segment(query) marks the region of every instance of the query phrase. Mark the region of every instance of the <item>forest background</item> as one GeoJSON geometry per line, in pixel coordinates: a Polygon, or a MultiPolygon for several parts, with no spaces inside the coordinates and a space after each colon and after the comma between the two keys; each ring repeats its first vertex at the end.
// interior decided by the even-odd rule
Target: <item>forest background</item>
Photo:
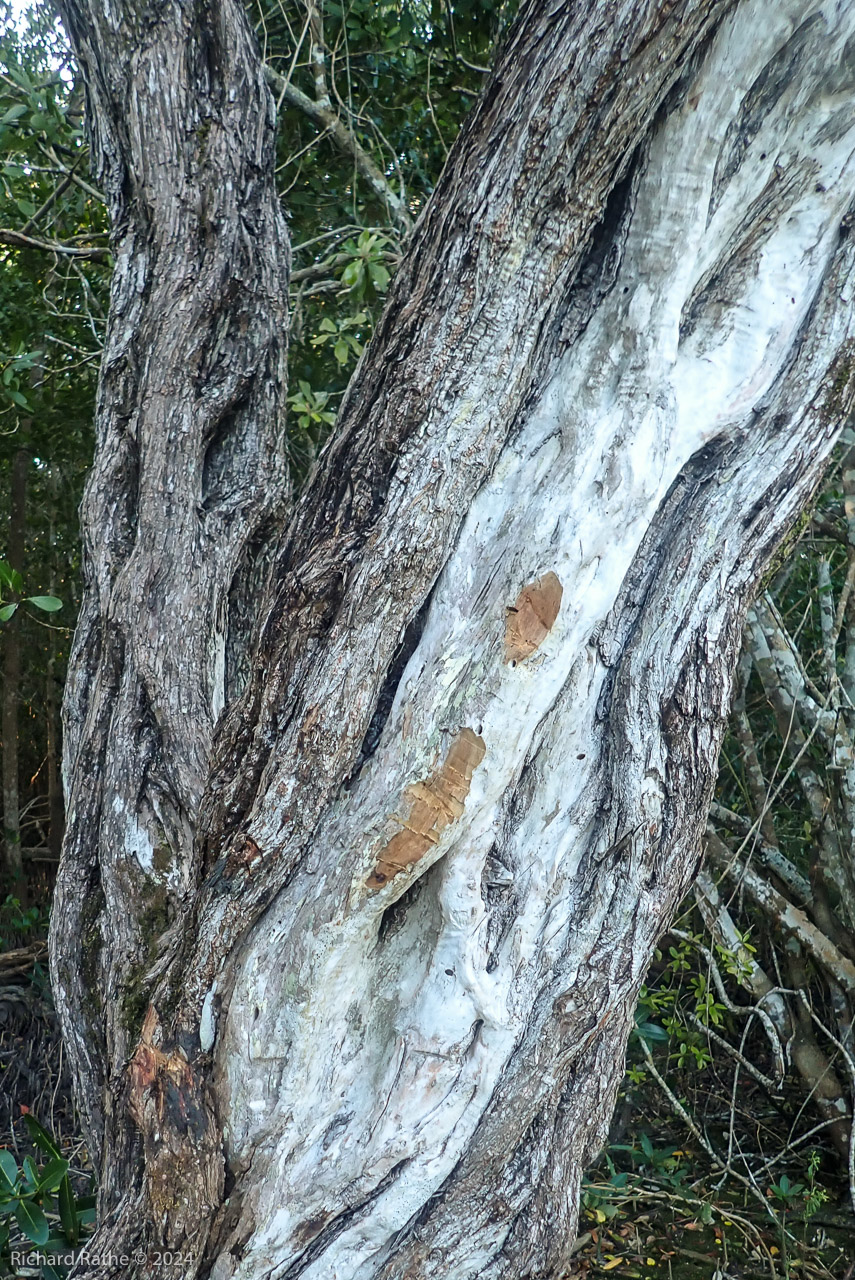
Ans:
{"type": "MultiPolygon", "coordinates": [[[[642,993],[611,1141],[586,1182],[576,1275],[763,1276],[855,1276],[855,1034],[855,432],[848,428],[824,488],[765,582],[747,621],[735,703],[708,830],[705,868],[658,952],[642,993]]],[[[51,1002],[44,939],[63,826],[60,707],[67,655],[80,593],[78,506],[93,447],[92,421],[111,270],[104,202],[89,178],[81,86],[61,29],[46,5],[24,13],[0,4],[0,625],[3,834],[0,888],[0,1274],[17,1244],[80,1244],[92,1222],[93,1173],[78,1135],[51,1002]]],[[[254,0],[249,9],[278,106],[278,175],[293,246],[290,353],[290,448],[294,473],[303,479],[334,423],[339,400],[373,328],[407,236],[429,194],[515,7],[500,0],[324,0],[254,0]]]]}

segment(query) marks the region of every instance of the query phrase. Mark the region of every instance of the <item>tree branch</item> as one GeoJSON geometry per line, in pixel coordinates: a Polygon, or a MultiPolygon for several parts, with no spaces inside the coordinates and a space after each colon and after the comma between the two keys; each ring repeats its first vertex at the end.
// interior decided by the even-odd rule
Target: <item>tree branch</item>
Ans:
{"type": "Polygon", "coordinates": [[[749,866],[731,852],[721,839],[708,829],[706,838],[707,846],[714,861],[744,887],[754,902],[774,920],[786,935],[795,937],[808,953],[843,987],[850,993],[855,993],[855,964],[846,956],[810,921],[805,913],[794,906],[749,866]]]}
{"type": "Polygon", "coordinates": [[[13,229],[0,228],[0,244],[18,248],[32,248],[47,252],[56,253],[75,258],[102,261],[108,258],[109,252],[108,248],[84,247],[73,246],[52,240],[44,240],[31,237],[13,229]]]}
{"type": "Polygon", "coordinates": [[[407,234],[412,230],[413,223],[405,203],[393,189],[380,169],[339,116],[326,105],[311,98],[268,65],[264,70],[269,83],[278,96],[303,113],[319,127],[325,130],[338,148],[353,159],[358,172],[368,183],[376,195],[386,203],[396,221],[407,234]]]}

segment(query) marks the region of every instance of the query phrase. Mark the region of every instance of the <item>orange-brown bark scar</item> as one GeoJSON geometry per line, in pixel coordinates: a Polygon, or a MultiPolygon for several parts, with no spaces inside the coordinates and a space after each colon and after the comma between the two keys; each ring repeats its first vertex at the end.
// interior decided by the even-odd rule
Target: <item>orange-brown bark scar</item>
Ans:
{"type": "Polygon", "coordinates": [[[550,571],[522,589],[514,606],[507,611],[505,639],[505,662],[522,661],[537,650],[553,626],[558,614],[563,594],[563,587],[556,574],[550,571]]]}
{"type": "Polygon", "coordinates": [[[367,883],[370,888],[380,888],[405,868],[419,861],[439,839],[445,828],[462,815],[474,772],[484,757],[486,748],[483,739],[468,727],[462,729],[452,743],[440,768],[431,776],[408,787],[404,795],[411,803],[409,815],[402,822],[402,830],[396,833],[379,853],[377,861],[367,883]]]}
{"type": "Polygon", "coordinates": [[[189,1131],[197,1138],[207,1129],[207,1121],[198,1097],[199,1085],[190,1062],[173,1046],[166,1052],[160,1047],[161,1027],[159,1016],[154,1006],[149,1005],[142,1027],[139,1041],[129,1065],[127,1103],[132,1118],[144,1134],[151,1129],[155,1117],[158,1126],[162,1125],[166,1109],[171,1124],[181,1132],[189,1131]]]}

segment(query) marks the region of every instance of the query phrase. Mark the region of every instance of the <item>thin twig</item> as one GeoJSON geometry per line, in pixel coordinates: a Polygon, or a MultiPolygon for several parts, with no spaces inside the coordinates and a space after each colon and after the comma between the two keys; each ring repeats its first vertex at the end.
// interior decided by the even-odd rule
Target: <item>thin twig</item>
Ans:
{"type": "Polygon", "coordinates": [[[681,1119],[714,1164],[734,1178],[749,1191],[762,1206],[765,1212],[776,1222],[775,1214],[752,1177],[746,1178],[721,1159],[656,1068],[651,1052],[643,1038],[638,1038],[649,1071],[670,1103],[676,1115],[681,1119]]]}

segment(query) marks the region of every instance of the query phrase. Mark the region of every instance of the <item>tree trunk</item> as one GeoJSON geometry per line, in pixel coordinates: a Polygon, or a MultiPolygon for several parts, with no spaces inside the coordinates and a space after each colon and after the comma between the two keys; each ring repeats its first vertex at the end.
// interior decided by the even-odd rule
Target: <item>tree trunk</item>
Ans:
{"type": "MultiPolygon", "coordinates": [[[[27,899],[27,885],[24,876],[21,845],[18,737],[18,711],[20,699],[21,667],[20,618],[16,612],[2,627],[3,673],[2,704],[3,815],[3,882],[24,904],[27,899]]],[[[30,465],[30,455],[25,449],[17,449],[12,460],[6,557],[13,570],[23,574],[26,536],[26,505],[28,470],[30,465]]]]}
{"type": "MultiPolygon", "coordinates": [[[[48,792],[48,848],[51,858],[58,862],[61,854],[64,828],[64,803],[59,762],[60,745],[60,716],[57,686],[57,660],[56,631],[51,630],[49,634],[49,656],[46,669],[45,685],[46,765],[48,792]]],[[[51,507],[50,524],[51,567],[50,594],[56,594],[57,589],[54,573],[55,516],[59,495],[57,472],[52,469],[48,477],[48,490],[51,507]]]]}
{"type": "Polygon", "coordinates": [[[79,1264],[76,1274],[147,1276],[165,1248],[181,1254],[181,1275],[373,1280],[558,1277],[575,1234],[579,1178],[606,1133],[638,990],[654,944],[695,873],[747,603],[767,560],[819,481],[853,398],[855,252],[851,240],[855,6],[791,0],[526,2],[410,243],[379,326],[346,394],[336,433],[278,543],[271,539],[287,493],[280,424],[287,244],[273,186],[271,108],[241,12],[230,0],[199,9],[172,0],[152,14],[67,0],[63,11],[87,80],[93,145],[112,208],[117,266],[98,406],[98,452],[84,507],[87,584],[65,706],[68,826],[50,941],[57,996],[92,1148],[101,1155],[101,1222],[90,1252],[133,1255],[133,1263],[79,1264]]]}

